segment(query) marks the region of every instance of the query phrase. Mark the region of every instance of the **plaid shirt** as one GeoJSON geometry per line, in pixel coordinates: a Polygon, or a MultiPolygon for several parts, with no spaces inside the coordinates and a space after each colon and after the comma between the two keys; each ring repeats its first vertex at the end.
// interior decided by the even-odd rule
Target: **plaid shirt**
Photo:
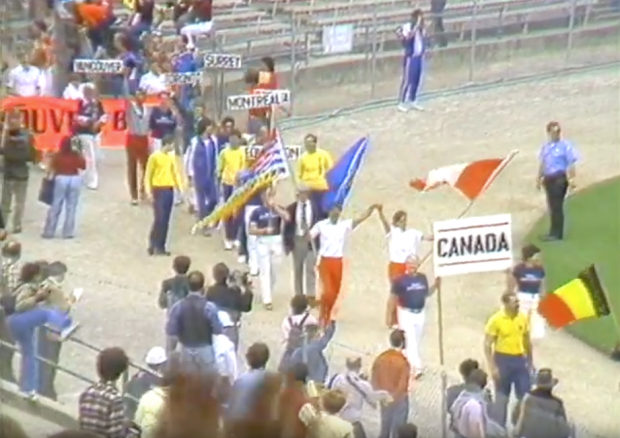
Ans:
{"type": "Polygon", "coordinates": [[[0,293],[5,294],[3,293],[12,294],[19,284],[21,269],[22,265],[19,260],[12,259],[7,257],[2,259],[0,270],[0,280],[1,286],[0,293]]]}
{"type": "Polygon", "coordinates": [[[121,394],[112,382],[100,382],[89,387],[80,395],[79,402],[79,421],[81,430],[97,434],[104,438],[124,438],[127,434],[125,420],[123,399],[121,394]]]}

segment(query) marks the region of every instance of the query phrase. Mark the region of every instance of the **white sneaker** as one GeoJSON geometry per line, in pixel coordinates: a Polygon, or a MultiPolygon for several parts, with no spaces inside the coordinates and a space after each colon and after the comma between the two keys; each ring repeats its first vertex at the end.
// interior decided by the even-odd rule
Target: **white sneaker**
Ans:
{"type": "Polygon", "coordinates": [[[238,262],[239,263],[243,264],[247,263],[247,257],[242,255],[240,256],[239,256],[237,260],[238,262]]]}
{"type": "Polygon", "coordinates": [[[71,299],[72,297],[73,301],[74,304],[78,302],[82,296],[84,292],[84,289],[82,288],[75,288],[71,294],[71,299]]]}
{"type": "Polygon", "coordinates": [[[229,241],[225,241],[224,244],[224,248],[226,251],[230,251],[234,249],[234,245],[233,243],[229,241]]]}
{"type": "Polygon", "coordinates": [[[235,240],[233,243],[233,244],[236,249],[240,248],[241,244],[242,243],[238,240],[235,240]]]}
{"type": "Polygon", "coordinates": [[[411,108],[417,111],[424,111],[424,107],[423,107],[417,103],[414,102],[411,106],[411,108]]]}
{"type": "Polygon", "coordinates": [[[397,106],[399,107],[397,107],[400,112],[408,112],[409,110],[409,106],[403,103],[402,103],[397,106]]]}

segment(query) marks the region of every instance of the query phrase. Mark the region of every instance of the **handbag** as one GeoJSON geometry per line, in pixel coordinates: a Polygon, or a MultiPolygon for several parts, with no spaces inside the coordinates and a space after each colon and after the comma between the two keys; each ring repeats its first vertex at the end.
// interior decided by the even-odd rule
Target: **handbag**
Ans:
{"type": "Polygon", "coordinates": [[[54,178],[42,178],[41,184],[38,196],[38,201],[48,206],[51,206],[53,202],[55,182],[54,178]]]}

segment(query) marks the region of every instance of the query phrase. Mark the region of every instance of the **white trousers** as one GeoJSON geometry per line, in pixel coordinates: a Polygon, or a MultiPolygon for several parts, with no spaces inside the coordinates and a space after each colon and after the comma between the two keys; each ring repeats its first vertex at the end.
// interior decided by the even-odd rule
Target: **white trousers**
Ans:
{"type": "Polygon", "coordinates": [[[214,24],[213,20],[208,22],[201,22],[189,24],[181,28],[180,33],[187,37],[189,47],[194,47],[194,37],[201,35],[208,34],[213,30],[214,24]]]}
{"type": "Polygon", "coordinates": [[[518,297],[521,311],[530,317],[531,338],[535,340],[544,338],[546,329],[546,324],[544,318],[537,312],[540,297],[539,294],[535,294],[520,292],[518,292],[518,297]]]}
{"type": "Polygon", "coordinates": [[[273,292],[276,281],[276,266],[279,262],[283,252],[281,235],[275,236],[260,236],[256,239],[257,245],[258,266],[259,274],[259,282],[263,304],[271,304],[273,292]]]}
{"type": "Polygon", "coordinates": [[[82,134],[77,135],[83,146],[83,154],[86,160],[85,183],[88,188],[95,189],[99,187],[99,177],[98,164],[101,153],[100,150],[100,135],[82,134]]]}
{"type": "Polygon", "coordinates": [[[250,235],[249,230],[249,226],[250,218],[252,213],[258,206],[251,205],[245,207],[244,212],[244,225],[247,238],[248,266],[252,275],[256,275],[259,271],[258,261],[257,244],[257,236],[250,235]]]}
{"type": "Polygon", "coordinates": [[[425,312],[423,309],[420,313],[415,313],[410,310],[398,306],[397,309],[397,315],[399,327],[404,333],[406,342],[405,349],[405,354],[411,366],[414,373],[420,373],[422,370],[422,362],[420,356],[420,351],[423,329],[425,321],[425,312]]]}

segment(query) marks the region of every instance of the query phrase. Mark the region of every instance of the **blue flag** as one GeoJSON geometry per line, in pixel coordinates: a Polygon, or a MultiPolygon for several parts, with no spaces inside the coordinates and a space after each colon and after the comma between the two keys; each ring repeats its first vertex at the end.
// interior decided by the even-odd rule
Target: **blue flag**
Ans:
{"type": "Polygon", "coordinates": [[[359,140],[343,154],[333,168],[328,171],[326,178],[328,189],[324,194],[322,198],[321,207],[325,213],[335,207],[343,208],[351,193],[354,180],[360,169],[367,151],[369,144],[369,139],[365,137],[359,140]]]}

